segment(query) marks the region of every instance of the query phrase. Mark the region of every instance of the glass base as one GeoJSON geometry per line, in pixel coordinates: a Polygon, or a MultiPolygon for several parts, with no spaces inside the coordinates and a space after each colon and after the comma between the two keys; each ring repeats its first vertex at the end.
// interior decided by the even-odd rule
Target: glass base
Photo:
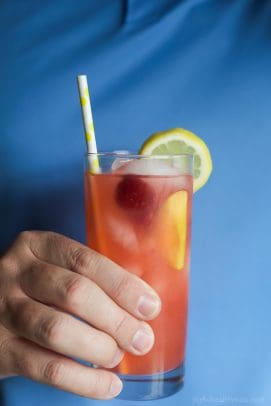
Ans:
{"type": "Polygon", "coordinates": [[[173,370],[163,373],[148,375],[118,375],[123,383],[123,390],[117,398],[125,400],[133,400],[137,401],[142,400],[153,400],[170,396],[174,394],[179,391],[182,387],[184,382],[184,364],[181,364],[180,366],[173,370]]]}

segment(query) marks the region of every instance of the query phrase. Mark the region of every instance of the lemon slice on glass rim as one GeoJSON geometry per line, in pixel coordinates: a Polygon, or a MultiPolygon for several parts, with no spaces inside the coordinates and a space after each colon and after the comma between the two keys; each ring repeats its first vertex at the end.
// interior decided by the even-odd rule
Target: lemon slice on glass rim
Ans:
{"type": "Polygon", "coordinates": [[[212,171],[212,159],[208,148],[204,141],[192,132],[181,128],[175,128],[164,131],[155,133],[148,138],[143,144],[139,152],[140,154],[147,155],[163,155],[186,154],[193,154],[194,158],[194,164],[193,169],[194,179],[193,188],[195,192],[205,185],[212,171]]]}

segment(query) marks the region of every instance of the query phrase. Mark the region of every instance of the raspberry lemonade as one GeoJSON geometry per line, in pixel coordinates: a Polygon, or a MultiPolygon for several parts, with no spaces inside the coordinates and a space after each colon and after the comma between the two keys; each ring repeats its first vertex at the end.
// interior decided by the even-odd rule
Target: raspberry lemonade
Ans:
{"type": "Polygon", "coordinates": [[[136,356],[126,353],[123,360],[115,370],[124,379],[124,389],[121,397],[128,399],[153,399],[169,395],[177,391],[182,386],[186,331],[190,250],[191,205],[193,189],[192,168],[192,156],[186,155],[170,157],[117,156],[113,154],[99,154],[101,172],[94,174],[87,170],[85,174],[87,241],[89,246],[140,277],[156,290],[162,300],[162,310],[158,317],[150,322],[155,336],[155,343],[151,351],[143,356],[136,356]],[[141,388],[134,384],[135,380],[142,383],[141,388]],[[135,385],[132,389],[127,386],[129,382],[135,385]]]}
{"type": "Polygon", "coordinates": [[[158,317],[150,323],[155,335],[155,343],[151,351],[146,355],[139,357],[127,353],[122,361],[115,370],[122,379],[124,383],[120,398],[132,400],[150,400],[172,395],[182,387],[186,331],[190,249],[191,208],[192,194],[205,185],[212,171],[212,162],[209,150],[204,141],[190,131],[180,128],[175,128],[153,134],[141,146],[139,155],[105,154],[98,155],[86,75],[79,75],[77,79],[87,151],[85,183],[87,234],[87,242],[90,247],[110,258],[124,268],[140,277],[155,289],[160,296],[162,303],[162,310],[158,317]]]}

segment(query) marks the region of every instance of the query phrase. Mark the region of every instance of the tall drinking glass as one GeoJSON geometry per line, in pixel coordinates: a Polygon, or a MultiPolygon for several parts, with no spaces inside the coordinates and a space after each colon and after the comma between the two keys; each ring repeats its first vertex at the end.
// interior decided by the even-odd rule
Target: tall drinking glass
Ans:
{"type": "Polygon", "coordinates": [[[191,155],[150,156],[103,153],[94,155],[99,159],[100,173],[92,173],[88,168],[91,157],[89,153],[86,160],[85,183],[87,243],[93,249],[106,256],[127,270],[137,275],[155,289],[162,301],[162,310],[158,317],[150,323],[155,335],[155,343],[149,354],[137,356],[126,353],[123,360],[114,370],[122,379],[124,386],[119,397],[128,400],[142,400],[162,398],[177,392],[183,386],[187,314],[190,254],[191,207],[193,190],[192,166],[194,161],[191,155]]]}

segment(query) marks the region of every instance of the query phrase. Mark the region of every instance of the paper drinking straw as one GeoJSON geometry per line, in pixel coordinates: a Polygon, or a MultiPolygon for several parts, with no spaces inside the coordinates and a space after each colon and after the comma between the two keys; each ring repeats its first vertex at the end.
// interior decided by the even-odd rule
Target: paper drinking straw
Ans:
{"type": "MultiPolygon", "coordinates": [[[[78,75],[77,78],[80,100],[82,115],[85,136],[87,148],[87,153],[97,153],[97,149],[94,128],[90,99],[87,80],[87,75],[78,75]]],[[[100,171],[99,161],[97,155],[89,155],[88,158],[89,162],[89,166],[90,172],[95,173],[99,173],[100,171]]]]}

